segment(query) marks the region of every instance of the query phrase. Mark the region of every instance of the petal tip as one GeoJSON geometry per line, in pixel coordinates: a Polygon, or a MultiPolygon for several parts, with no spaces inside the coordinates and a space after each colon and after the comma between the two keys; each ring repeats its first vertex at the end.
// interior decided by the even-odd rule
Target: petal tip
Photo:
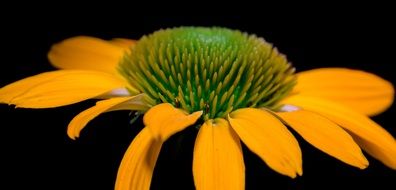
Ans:
{"type": "Polygon", "coordinates": [[[298,168],[297,172],[298,176],[302,176],[303,175],[303,171],[302,168],[298,168]]]}
{"type": "Polygon", "coordinates": [[[360,167],[358,168],[361,169],[362,169],[362,170],[367,168],[369,166],[369,162],[363,155],[363,159],[360,167]]]}
{"type": "Polygon", "coordinates": [[[192,114],[193,116],[198,118],[202,116],[203,114],[203,110],[199,111],[197,111],[192,114]]]}
{"type": "Polygon", "coordinates": [[[75,140],[79,137],[79,134],[73,134],[71,130],[69,129],[71,128],[68,128],[67,135],[70,139],[75,140]]]}
{"type": "Polygon", "coordinates": [[[298,176],[296,172],[292,172],[294,173],[285,174],[288,176],[293,179],[294,179],[298,176]]]}

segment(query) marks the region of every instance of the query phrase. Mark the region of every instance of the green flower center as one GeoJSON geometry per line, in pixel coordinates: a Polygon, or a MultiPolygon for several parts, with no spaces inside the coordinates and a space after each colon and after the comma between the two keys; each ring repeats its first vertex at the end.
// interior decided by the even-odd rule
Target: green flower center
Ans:
{"type": "Polygon", "coordinates": [[[190,113],[199,110],[204,110],[204,120],[220,117],[224,117],[233,110],[246,107],[265,107],[269,109],[276,109],[278,102],[290,92],[296,81],[293,67],[287,61],[286,57],[278,52],[273,46],[261,38],[234,30],[221,28],[185,27],[161,30],[140,39],[136,45],[132,47],[129,53],[125,55],[119,66],[119,70],[122,74],[134,87],[148,95],[147,102],[152,105],[166,102],[183,109],[190,113]]]}

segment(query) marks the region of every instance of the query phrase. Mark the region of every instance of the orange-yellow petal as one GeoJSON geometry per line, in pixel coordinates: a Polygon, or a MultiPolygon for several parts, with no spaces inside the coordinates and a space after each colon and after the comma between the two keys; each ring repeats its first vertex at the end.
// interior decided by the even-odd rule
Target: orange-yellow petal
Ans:
{"type": "Polygon", "coordinates": [[[344,128],[364,150],[374,157],[381,161],[390,168],[396,169],[396,141],[389,133],[376,123],[367,117],[343,105],[323,99],[310,97],[298,96],[291,96],[283,101],[283,103],[295,105],[311,111],[319,113],[344,128]]]}
{"type": "Polygon", "coordinates": [[[242,151],[239,138],[229,125],[229,123],[224,119],[207,120],[201,127],[197,136],[194,149],[193,166],[194,181],[197,190],[216,189],[225,189],[229,190],[238,189],[243,190],[244,188],[245,170],[242,151]]]}
{"type": "Polygon", "coordinates": [[[178,132],[195,123],[201,116],[203,112],[202,111],[198,111],[191,114],[190,115],[181,110],[174,107],[168,103],[163,103],[157,105],[153,107],[145,114],[143,119],[144,123],[150,130],[155,138],[166,139],[176,131],[178,132]]]}
{"type": "Polygon", "coordinates": [[[74,139],[79,136],[80,132],[88,123],[90,121],[102,113],[111,111],[122,110],[147,110],[148,106],[143,104],[141,99],[142,95],[136,95],[138,96],[122,97],[112,98],[107,100],[97,101],[96,105],[84,111],[79,114],[69,123],[67,133],[70,138],[74,139]]]}
{"type": "Polygon", "coordinates": [[[109,42],[120,47],[124,48],[124,50],[129,50],[132,46],[136,44],[137,41],[136,40],[121,38],[115,38],[109,41],[109,42]]]}
{"type": "Polygon", "coordinates": [[[10,84],[0,89],[0,103],[14,104],[18,107],[29,108],[49,108],[67,105],[75,103],[101,95],[114,89],[121,88],[125,86],[124,82],[110,74],[95,71],[73,70],[62,70],[56,71],[48,72],[29,77],[10,84]]]}
{"type": "Polygon", "coordinates": [[[323,68],[321,69],[316,69],[298,73],[298,82],[293,92],[301,95],[317,97],[331,100],[345,105],[352,108],[356,111],[369,116],[376,115],[384,111],[392,104],[394,97],[394,89],[391,83],[373,74],[362,71],[342,68],[323,68]]]}
{"type": "Polygon", "coordinates": [[[157,159],[163,142],[157,139],[153,138],[151,133],[146,126],[135,138],[127,150],[125,154],[119,167],[115,186],[115,190],[138,190],[136,189],[148,190],[150,187],[152,176],[157,159]]]}
{"type": "Polygon", "coordinates": [[[269,167],[282,174],[294,178],[297,174],[302,175],[302,155],[297,141],[287,128],[274,116],[268,112],[263,110],[252,108],[242,108],[230,113],[228,119],[233,129],[250,150],[259,156],[262,160],[266,162],[269,167]]]}
{"type": "Polygon", "coordinates": [[[361,150],[350,135],[340,127],[326,118],[318,114],[309,111],[303,110],[291,112],[281,112],[275,113],[280,117],[292,128],[299,134],[308,142],[317,148],[330,155],[346,163],[359,168],[363,169],[368,166],[368,161],[364,156],[361,150]]]}
{"type": "Polygon", "coordinates": [[[126,190],[145,189],[149,189],[154,168],[162,143],[174,134],[184,129],[195,122],[200,116],[199,112],[189,115],[175,108],[169,104],[163,103],[150,108],[146,113],[144,117],[144,122],[146,126],[133,141],[125,154],[119,169],[116,184],[116,190],[126,190]],[[164,120],[164,115],[171,117],[171,121],[164,120]],[[175,114],[168,115],[169,111],[170,112],[175,114]],[[152,134],[158,134],[159,136],[152,134]]]}
{"type": "Polygon", "coordinates": [[[124,48],[113,44],[107,41],[92,37],[84,36],[77,36],[65,40],[52,46],[52,47],[48,54],[48,57],[50,61],[55,67],[63,69],[74,69],[93,70],[107,72],[112,74],[117,73],[117,66],[124,54],[124,48]]]}

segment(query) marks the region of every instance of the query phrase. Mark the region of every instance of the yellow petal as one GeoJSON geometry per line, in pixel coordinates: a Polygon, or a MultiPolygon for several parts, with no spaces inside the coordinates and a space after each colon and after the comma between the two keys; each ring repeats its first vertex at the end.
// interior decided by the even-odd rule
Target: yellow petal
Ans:
{"type": "Polygon", "coordinates": [[[29,108],[48,108],[62,106],[72,104],[98,96],[115,89],[124,87],[124,82],[113,76],[113,75],[101,72],[77,70],[61,70],[59,71],[47,72],[23,79],[8,85],[0,89],[0,103],[14,104],[18,107],[29,108]]]}
{"type": "Polygon", "coordinates": [[[125,154],[119,167],[115,186],[115,190],[148,190],[150,187],[153,171],[161,148],[162,142],[157,139],[152,138],[152,135],[148,128],[146,127],[137,135],[129,147],[125,154]]]}
{"type": "Polygon", "coordinates": [[[396,141],[389,133],[376,123],[367,117],[343,105],[323,99],[310,97],[298,96],[291,96],[283,101],[282,103],[295,105],[311,111],[316,112],[326,117],[344,128],[365,151],[382,162],[389,167],[396,169],[396,141]]]}
{"type": "Polygon", "coordinates": [[[120,47],[124,48],[124,50],[129,50],[132,46],[136,44],[137,41],[136,40],[121,38],[115,38],[109,41],[109,42],[120,47]]]}
{"type": "Polygon", "coordinates": [[[359,168],[363,169],[368,166],[368,162],[361,151],[359,147],[350,135],[340,127],[334,123],[320,115],[316,114],[312,112],[303,110],[291,112],[283,112],[275,113],[280,117],[292,128],[304,138],[308,142],[317,148],[330,155],[346,163],[359,168]]]}
{"type": "Polygon", "coordinates": [[[155,138],[163,139],[167,139],[171,135],[172,135],[174,131],[178,132],[195,123],[201,116],[203,112],[199,111],[193,113],[189,115],[183,111],[174,107],[168,103],[163,103],[157,105],[153,107],[145,114],[143,119],[144,123],[150,130],[155,138]]]}
{"type": "Polygon", "coordinates": [[[84,36],[80,36],[76,37],[73,37],[65,40],[52,46],[51,51],[47,54],[50,61],[55,67],[63,69],[74,69],[93,70],[106,72],[113,73],[111,74],[117,73],[117,66],[124,54],[124,48],[117,45],[112,44],[107,41],[92,37],[84,36]]]}
{"type": "Polygon", "coordinates": [[[169,104],[163,103],[153,107],[148,111],[146,113],[144,117],[144,122],[146,126],[133,141],[125,154],[119,169],[116,184],[116,190],[126,190],[145,189],[149,189],[154,168],[162,143],[174,134],[182,130],[195,122],[199,118],[202,113],[198,114],[199,112],[189,115],[175,108],[169,104]],[[172,121],[168,121],[164,120],[164,115],[172,117],[172,121]],[[159,134],[162,136],[153,136],[153,131],[155,134],[159,134]],[[167,115],[170,112],[175,114],[167,115]]]}
{"type": "Polygon", "coordinates": [[[229,190],[238,189],[243,190],[244,186],[245,170],[242,151],[239,139],[235,132],[230,127],[227,121],[223,119],[207,120],[201,127],[197,136],[194,149],[193,166],[194,181],[197,190],[216,189],[225,189],[229,190]]]}
{"type": "Polygon", "coordinates": [[[253,152],[259,156],[262,160],[266,162],[269,167],[282,174],[293,178],[296,177],[296,173],[300,175],[302,174],[302,155],[297,141],[290,132],[282,123],[282,122],[266,111],[253,108],[244,108],[235,111],[230,114],[228,119],[232,127],[247,147],[253,152]]]}
{"type": "Polygon", "coordinates": [[[102,113],[111,111],[122,110],[147,110],[148,106],[144,105],[141,100],[142,94],[137,96],[127,97],[122,97],[112,98],[107,100],[97,101],[96,105],[82,112],[75,117],[73,119],[69,124],[68,128],[67,133],[70,138],[74,139],[79,136],[80,132],[88,123],[90,121],[102,113]]]}
{"type": "Polygon", "coordinates": [[[378,114],[384,111],[392,104],[394,97],[394,89],[391,83],[373,74],[357,70],[338,68],[322,68],[298,73],[298,82],[294,89],[294,92],[302,95],[322,98],[331,100],[345,105],[363,114],[371,116],[378,114]]]}

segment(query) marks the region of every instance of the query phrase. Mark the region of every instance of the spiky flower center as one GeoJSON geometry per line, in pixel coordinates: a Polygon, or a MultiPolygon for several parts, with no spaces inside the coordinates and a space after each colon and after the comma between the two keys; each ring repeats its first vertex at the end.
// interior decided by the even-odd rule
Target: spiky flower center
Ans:
{"type": "Polygon", "coordinates": [[[132,47],[129,53],[125,55],[119,66],[119,70],[122,74],[134,87],[148,95],[147,101],[154,105],[163,102],[167,102],[185,110],[189,113],[203,109],[205,120],[218,117],[224,117],[230,112],[239,108],[248,107],[265,107],[271,109],[275,109],[279,100],[288,94],[295,83],[294,68],[287,62],[286,58],[268,43],[261,38],[234,30],[222,28],[183,27],[161,30],[141,38],[136,45],[132,47]]]}

